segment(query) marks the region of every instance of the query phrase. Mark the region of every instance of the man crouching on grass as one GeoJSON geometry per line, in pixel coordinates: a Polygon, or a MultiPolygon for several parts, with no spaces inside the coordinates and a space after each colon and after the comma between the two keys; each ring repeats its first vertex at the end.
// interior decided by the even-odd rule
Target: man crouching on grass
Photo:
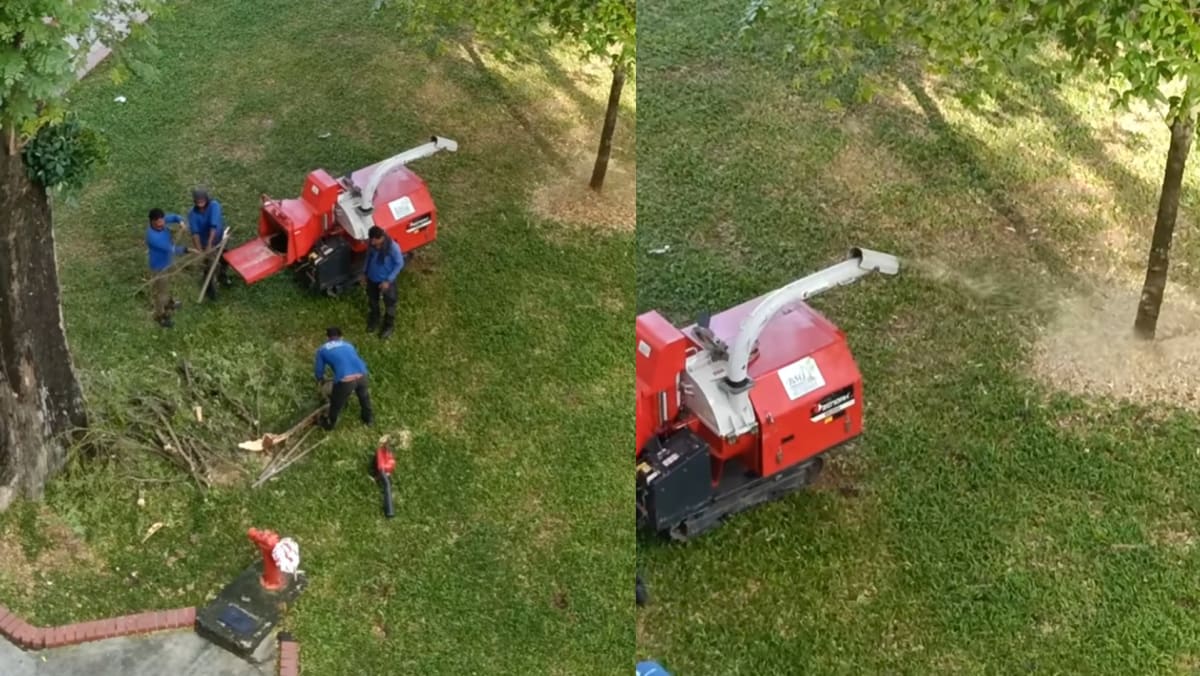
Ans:
{"type": "Polygon", "coordinates": [[[339,416],[352,393],[356,394],[359,402],[362,422],[369,427],[373,422],[373,413],[368,390],[366,365],[352,345],[344,340],[340,328],[332,327],[327,330],[327,341],[316,351],[314,369],[316,381],[323,391],[327,390],[325,376],[327,368],[333,369],[333,383],[328,395],[330,399],[328,412],[317,422],[326,430],[332,430],[336,424],[339,416]]]}

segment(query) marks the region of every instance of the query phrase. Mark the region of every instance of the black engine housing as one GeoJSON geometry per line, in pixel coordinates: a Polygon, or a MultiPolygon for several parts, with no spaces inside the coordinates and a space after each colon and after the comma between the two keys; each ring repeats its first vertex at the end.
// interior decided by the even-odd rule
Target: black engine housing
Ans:
{"type": "Polygon", "coordinates": [[[298,283],[312,293],[335,296],[356,285],[364,269],[366,256],[353,251],[349,243],[342,237],[327,237],[317,244],[306,259],[298,264],[295,269],[295,276],[298,283]]]}

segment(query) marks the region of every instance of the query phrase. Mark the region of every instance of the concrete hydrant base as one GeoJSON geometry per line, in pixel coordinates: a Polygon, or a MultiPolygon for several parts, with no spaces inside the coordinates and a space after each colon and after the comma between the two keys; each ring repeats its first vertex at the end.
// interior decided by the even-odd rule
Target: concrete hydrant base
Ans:
{"type": "Polygon", "coordinates": [[[307,585],[307,579],[303,571],[284,576],[287,584],[282,590],[272,591],[263,588],[260,579],[263,572],[263,564],[261,560],[247,568],[210,603],[196,613],[196,631],[208,640],[253,663],[261,663],[274,658],[275,641],[269,640],[277,629],[282,615],[307,585]]]}

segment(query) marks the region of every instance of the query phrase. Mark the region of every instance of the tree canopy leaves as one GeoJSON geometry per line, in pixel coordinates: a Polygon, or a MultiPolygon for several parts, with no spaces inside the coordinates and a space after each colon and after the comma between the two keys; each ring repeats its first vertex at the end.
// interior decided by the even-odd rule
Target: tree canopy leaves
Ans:
{"type": "Polygon", "coordinates": [[[161,0],[3,0],[0,4],[0,128],[9,144],[14,145],[16,140],[32,138],[44,124],[63,122],[68,90],[94,43],[109,45],[119,66],[112,71],[115,78],[127,77],[130,72],[153,77],[153,71],[140,59],[147,50],[152,56],[155,48],[147,28],[136,19],[162,11],[161,0]],[[123,40],[130,36],[143,39],[123,40]]]}
{"type": "Polygon", "coordinates": [[[443,0],[375,0],[373,10],[394,15],[404,38],[422,44],[432,50],[441,50],[454,40],[470,37],[486,42],[496,55],[505,58],[526,58],[564,41],[589,56],[612,59],[613,65],[629,68],[633,65],[636,42],[636,0],[497,0],[484,3],[450,2],[443,0]]]}
{"type": "Polygon", "coordinates": [[[973,2],[949,2],[945,0],[749,0],[742,30],[782,36],[786,54],[818,69],[826,79],[841,75],[867,76],[862,60],[877,50],[894,50],[937,70],[967,75],[972,87],[987,94],[1001,92],[1008,75],[1056,77],[1039,58],[1049,46],[1063,50],[1075,71],[1095,65],[1111,87],[1113,105],[1124,106],[1136,99],[1169,105],[1168,120],[1181,112],[1193,116],[1197,105],[1195,87],[1186,87],[1179,95],[1169,96],[1166,85],[1200,81],[1200,7],[1198,3],[1169,0],[980,0],[973,2]]]}

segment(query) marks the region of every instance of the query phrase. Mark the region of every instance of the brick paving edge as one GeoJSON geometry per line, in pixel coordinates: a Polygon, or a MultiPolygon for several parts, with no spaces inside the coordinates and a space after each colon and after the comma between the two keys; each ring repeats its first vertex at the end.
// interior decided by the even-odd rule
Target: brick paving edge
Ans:
{"type": "Polygon", "coordinates": [[[299,643],[293,639],[290,633],[280,633],[279,638],[278,676],[299,676],[300,672],[299,647],[299,643]]]}
{"type": "MultiPolygon", "coordinates": [[[[196,607],[189,607],[158,611],[151,611],[85,622],[49,627],[34,627],[4,606],[0,604],[0,635],[26,651],[64,647],[98,640],[196,627],[196,607]]],[[[279,637],[278,676],[300,676],[299,643],[288,633],[281,633],[279,637]]]]}
{"type": "Polygon", "coordinates": [[[34,650],[63,647],[103,639],[195,627],[196,609],[192,607],[158,611],[152,611],[110,618],[50,627],[34,627],[4,606],[0,604],[0,635],[23,649],[34,650]]]}

